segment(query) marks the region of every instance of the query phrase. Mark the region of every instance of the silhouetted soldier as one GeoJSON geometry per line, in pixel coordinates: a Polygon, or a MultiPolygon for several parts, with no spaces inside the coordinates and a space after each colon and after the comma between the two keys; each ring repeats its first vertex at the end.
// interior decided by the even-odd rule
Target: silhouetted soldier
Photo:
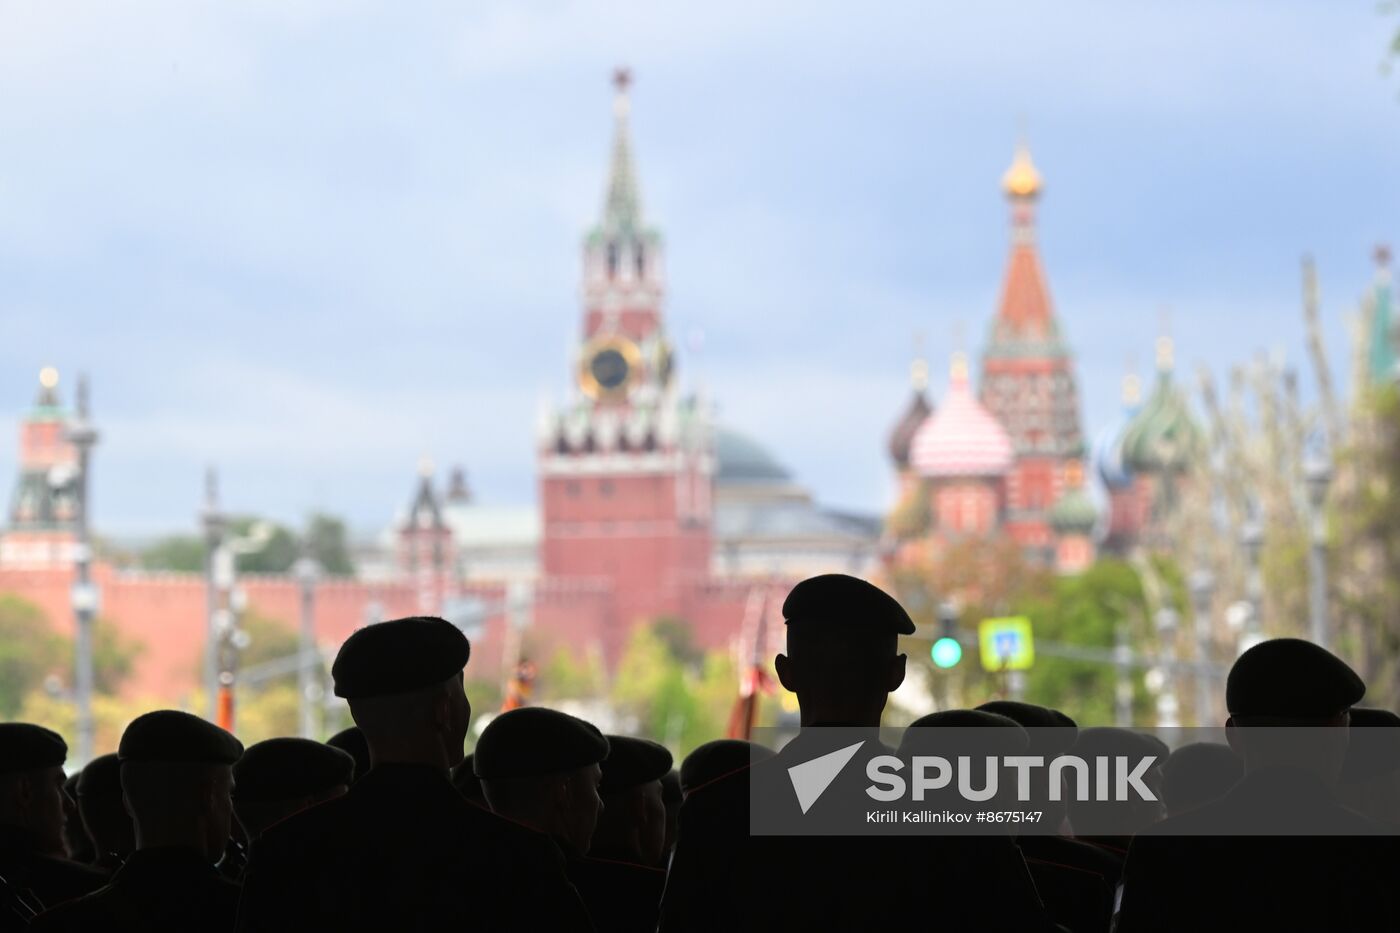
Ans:
{"type": "Polygon", "coordinates": [[[120,775],[120,760],[116,752],[95,757],[81,770],[77,786],[77,801],[82,822],[95,847],[95,867],[108,871],[115,871],[135,848],[135,831],[124,803],[120,775]]]}
{"type": "Polygon", "coordinates": [[[1197,742],[1184,745],[1171,752],[1162,768],[1161,797],[1168,816],[1177,816],[1221,798],[1244,776],[1244,763],[1228,745],[1206,742],[1197,742]]]}
{"type": "Polygon", "coordinates": [[[1067,771],[1065,794],[1069,822],[1075,839],[1095,846],[1115,859],[1121,867],[1133,836],[1165,818],[1165,809],[1160,800],[1161,769],[1170,752],[1166,744],[1154,736],[1114,727],[1095,727],[1081,730],[1070,754],[1084,759],[1090,766],[1088,782],[1091,792],[1082,795],[1077,785],[1073,787],[1067,771]],[[1093,763],[1098,757],[1111,760],[1123,756],[1132,762],[1151,757],[1154,761],[1140,779],[1157,800],[1147,801],[1130,794],[1127,801],[1114,800],[1112,793],[1099,800],[1093,763]]]}
{"type": "Polygon", "coordinates": [[[351,756],[355,764],[352,776],[352,784],[369,771],[371,766],[369,748],[362,731],[356,726],[351,726],[335,734],[327,740],[326,744],[344,751],[351,756]]]}
{"type": "Polygon", "coordinates": [[[237,885],[222,877],[214,867],[228,838],[232,816],[232,765],[242,753],[242,746],[229,732],[184,712],[164,710],[144,714],[132,722],[123,733],[118,752],[124,796],[134,821],[137,847],[105,887],[41,914],[30,927],[37,933],[77,933],[91,931],[178,933],[195,930],[222,933],[233,930],[239,892],[237,885]]]}
{"type": "Polygon", "coordinates": [[[307,808],[345,794],[351,782],[355,763],[350,755],[334,747],[308,739],[285,737],[266,740],[249,747],[233,770],[235,784],[233,798],[235,814],[249,843],[255,842],[270,827],[307,808]]]}
{"type": "Polygon", "coordinates": [[[1345,663],[1317,645],[1294,639],[1276,639],[1253,646],[1234,663],[1227,682],[1227,738],[1244,762],[1244,777],[1220,799],[1165,821],[1133,840],[1126,866],[1119,923],[1121,933],[1163,930],[1375,930],[1395,928],[1395,839],[1378,836],[1382,827],[1336,802],[1332,789],[1346,753],[1348,710],[1364,696],[1364,683],[1345,663]]]}
{"type": "MultiPolygon", "coordinates": [[[[1075,931],[1106,930],[1112,914],[1112,889],[1105,875],[1044,859],[1021,858],[1025,853],[992,841],[966,840],[965,845],[985,848],[978,856],[992,865],[999,859],[1002,867],[987,867],[988,877],[1021,878],[1021,883],[1007,886],[1008,893],[1028,898],[1018,909],[1029,916],[1035,914],[1039,906],[1029,899],[1029,892],[1036,891],[1047,915],[1064,928],[1075,931]]],[[[1012,718],[982,707],[975,710],[946,710],[924,716],[910,724],[901,743],[898,755],[908,761],[915,755],[938,755],[952,762],[965,755],[973,762],[981,762],[989,755],[1003,761],[1007,756],[1044,755],[1045,749],[1034,742],[1032,733],[1012,718]]],[[[1037,785],[1047,772],[1039,771],[1030,783],[1033,792],[1027,800],[1019,800],[1017,782],[1002,780],[996,796],[982,804],[965,801],[950,787],[934,798],[926,797],[926,807],[971,812],[982,810],[1041,811],[1048,831],[1053,814],[1040,809],[1049,792],[1037,785]]],[[[1058,723],[1046,730],[1057,744],[1066,742],[1066,734],[1078,731],[1058,723]]],[[[1007,823],[1000,826],[1008,837],[1015,837],[1016,824],[1007,823]]]]}
{"type": "Polygon", "coordinates": [[[563,859],[547,837],[505,820],[467,802],[450,784],[449,770],[461,761],[471,710],[463,689],[463,673],[471,649],[462,632],[446,620],[420,617],[373,624],[355,632],[342,646],[331,670],[336,694],[345,698],[370,750],[372,767],[342,796],[310,808],[265,831],[253,847],[239,913],[239,931],[441,931],[448,928],[569,930],[589,929],[582,905],[564,873],[563,859]]]}
{"type": "Polygon", "coordinates": [[[698,787],[748,768],[752,764],[772,758],[774,754],[770,749],[745,740],[727,738],[709,741],[697,747],[682,761],[679,776],[682,795],[687,796],[698,787]]]}
{"type": "Polygon", "coordinates": [[[63,833],[65,814],[63,798],[65,777],[63,767],[68,746],[56,732],[28,723],[4,723],[0,725],[0,874],[15,895],[37,910],[50,907],[94,890],[106,882],[106,873],[66,860],[63,833]]]}
{"type": "MultiPolygon", "coordinates": [[[[863,779],[866,762],[875,755],[893,753],[877,739],[880,719],[889,694],[903,682],[906,658],[898,652],[898,635],[914,633],[913,623],[895,599],[864,580],[834,574],[807,579],[794,588],[782,607],[787,626],[787,652],[774,662],[781,684],[799,698],[802,732],[773,759],[694,789],[683,803],[678,841],[663,899],[662,933],[717,930],[920,929],[1036,930],[1048,926],[1022,869],[1010,876],[993,874],[1009,862],[981,858],[993,845],[1021,860],[1008,838],[749,835],[750,782],[777,789],[788,779],[787,768],[829,751],[835,738],[818,727],[838,726],[865,731],[867,738],[835,783],[863,779]],[[1015,905],[1034,902],[1036,916],[1021,915],[1015,905]]],[[[789,782],[786,795],[763,796],[799,808],[789,782]]]]}
{"type": "Polygon", "coordinates": [[[93,842],[83,824],[77,803],[77,785],[81,772],[75,772],[66,778],[63,787],[64,821],[64,840],[66,855],[69,860],[82,864],[91,865],[95,859],[95,850],[93,842]]]}
{"type": "Polygon", "coordinates": [[[1341,802],[1360,813],[1394,828],[1393,832],[1400,833],[1400,717],[1388,710],[1356,708],[1350,714],[1349,741],[1345,761],[1339,778],[1338,795],[1341,802]]]}
{"type": "Polygon", "coordinates": [[[608,735],[609,753],[603,764],[599,792],[604,804],[587,855],[569,857],[569,874],[600,931],[624,933],[655,933],[666,875],[663,860],[665,845],[666,819],[661,778],[671,770],[672,756],[663,746],[645,739],[608,735]]]}
{"type": "Polygon", "coordinates": [[[452,769],[451,778],[453,785],[464,798],[480,806],[489,808],[482,790],[480,781],[474,774],[473,755],[469,754],[464,757],[463,761],[452,769]]]}
{"type": "Polygon", "coordinates": [[[666,816],[666,824],[663,848],[663,864],[669,866],[670,858],[675,846],[680,808],[684,797],[679,772],[673,768],[662,779],[662,798],[666,816]]]}

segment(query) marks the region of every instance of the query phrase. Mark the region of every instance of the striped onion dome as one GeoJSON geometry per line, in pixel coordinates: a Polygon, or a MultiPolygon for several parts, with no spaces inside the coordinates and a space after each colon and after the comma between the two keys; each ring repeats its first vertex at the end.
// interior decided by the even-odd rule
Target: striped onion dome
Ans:
{"type": "Polygon", "coordinates": [[[1005,428],[974,396],[969,385],[967,360],[960,352],[954,356],[947,397],[942,405],[923,424],[915,434],[910,448],[910,464],[914,471],[926,477],[1001,476],[1010,470],[1013,462],[1013,447],[1005,428]]]}

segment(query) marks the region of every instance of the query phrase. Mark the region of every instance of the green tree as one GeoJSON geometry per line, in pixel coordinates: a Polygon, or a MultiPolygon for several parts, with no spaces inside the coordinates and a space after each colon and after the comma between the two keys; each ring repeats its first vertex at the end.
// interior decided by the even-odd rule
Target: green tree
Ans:
{"type": "Polygon", "coordinates": [[[139,552],[137,557],[140,567],[147,570],[192,573],[200,573],[204,571],[207,558],[206,546],[202,537],[190,535],[174,535],[159,540],[139,552]]]}
{"type": "Polygon", "coordinates": [[[128,678],[137,659],[145,648],[143,644],[122,634],[114,622],[99,616],[93,623],[93,659],[95,688],[98,693],[113,695],[118,694],[128,678]]]}
{"type": "Polygon", "coordinates": [[[49,620],[40,607],[14,594],[0,592],[0,715],[7,719],[13,718],[29,694],[39,689],[48,675],[62,672],[72,657],[66,640],[51,628],[49,620]]]}
{"type": "Polygon", "coordinates": [[[350,553],[347,530],[344,521],[334,516],[314,512],[308,519],[303,535],[303,542],[308,552],[321,566],[325,573],[332,576],[353,576],[355,569],[350,553]]]}

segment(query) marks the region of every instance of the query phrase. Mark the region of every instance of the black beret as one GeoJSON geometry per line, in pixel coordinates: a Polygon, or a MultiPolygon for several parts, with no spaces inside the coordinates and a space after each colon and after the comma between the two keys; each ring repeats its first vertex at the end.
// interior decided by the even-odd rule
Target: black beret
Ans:
{"type": "Polygon", "coordinates": [[[1231,716],[1260,716],[1307,719],[1333,717],[1358,703],[1365,694],[1365,683],[1347,664],[1320,646],[1300,639],[1280,638],[1262,642],[1245,651],[1235,662],[1227,676],[1226,705],[1231,716]]]}
{"type": "Polygon", "coordinates": [[[120,781],[120,759],[116,753],[109,753],[94,758],[81,770],[77,788],[78,796],[120,795],[122,791],[120,781]]]}
{"type": "Polygon", "coordinates": [[[786,624],[815,622],[865,626],[871,634],[914,634],[915,626],[905,609],[891,596],[869,582],[843,574],[827,574],[809,578],[797,584],[788,594],[782,609],[786,624]]]}
{"type": "Polygon", "coordinates": [[[764,746],[738,739],[718,739],[702,744],[685,757],[680,768],[680,783],[683,793],[687,794],[699,787],[726,775],[774,757],[774,752],[764,746]]]}
{"type": "Polygon", "coordinates": [[[1170,754],[1170,750],[1166,743],[1154,736],[1116,727],[1093,727],[1080,730],[1072,750],[1074,755],[1085,758],[1103,756],[1156,757],[1153,767],[1161,767],[1170,754]]]}
{"type": "Polygon", "coordinates": [[[352,779],[357,780],[371,769],[371,761],[367,741],[358,726],[352,726],[336,734],[327,740],[326,744],[344,751],[352,757],[355,765],[352,779]]]}
{"type": "Polygon", "coordinates": [[[928,714],[915,720],[905,731],[898,751],[903,754],[919,751],[937,751],[952,743],[956,754],[974,754],[1018,755],[1025,753],[1031,745],[1025,729],[1007,716],[981,710],[951,709],[928,714]],[[935,735],[924,730],[933,729],[977,729],[977,733],[966,733],[968,744],[963,744],[956,735],[935,735]]]}
{"type": "Polygon", "coordinates": [[[1161,797],[1168,808],[1174,812],[1208,803],[1221,797],[1243,777],[1244,762],[1228,745],[1206,742],[1197,742],[1184,745],[1171,752],[1162,768],[1161,797]]]}
{"type": "Polygon", "coordinates": [[[470,644],[462,631],[446,620],[434,617],[411,617],[372,624],[355,631],[341,646],[331,670],[335,695],[347,699],[358,699],[406,693],[433,686],[462,671],[469,660],[470,644]]]}
{"type": "Polygon", "coordinates": [[[41,726],[27,723],[0,723],[0,773],[9,773],[41,769],[63,765],[67,755],[67,745],[59,734],[41,726]]]}
{"type": "Polygon", "coordinates": [[[609,742],[594,725],[571,715],[545,707],[523,707],[503,713],[493,719],[481,733],[473,752],[473,769],[476,776],[484,780],[535,777],[579,769],[602,761],[609,755],[609,742]]]}
{"type": "Polygon", "coordinates": [[[1357,783],[1400,770],[1400,717],[1388,710],[1364,708],[1353,708],[1350,713],[1349,742],[1340,779],[1343,783],[1357,783]]]}
{"type": "Polygon", "coordinates": [[[1008,700],[994,700],[982,704],[976,709],[1001,715],[1013,720],[1026,730],[1030,741],[1030,752],[1037,755],[1052,756],[1068,751],[1075,743],[1078,733],[1077,725],[1074,720],[1059,710],[1024,702],[1008,700]]]}
{"type": "Polygon", "coordinates": [[[661,779],[671,768],[673,761],[671,753],[663,746],[650,740],[625,736],[607,735],[609,753],[601,766],[602,775],[599,792],[605,794],[623,791],[661,779]]]}
{"type": "Polygon", "coordinates": [[[265,740],[249,747],[233,769],[235,799],[245,801],[282,801],[320,795],[340,785],[350,785],[353,775],[355,760],[343,750],[309,739],[282,737],[265,740]]]}
{"type": "Polygon", "coordinates": [[[124,731],[119,744],[118,755],[121,762],[172,762],[218,764],[232,764],[243,754],[243,746],[234,736],[217,726],[189,713],[172,710],[159,710],[140,715],[124,731]]]}

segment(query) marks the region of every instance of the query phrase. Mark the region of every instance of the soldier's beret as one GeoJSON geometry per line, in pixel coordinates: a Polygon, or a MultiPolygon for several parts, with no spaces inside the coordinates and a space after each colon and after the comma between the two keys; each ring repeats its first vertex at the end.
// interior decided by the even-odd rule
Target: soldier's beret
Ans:
{"type": "Polygon", "coordinates": [[[609,755],[609,743],[597,727],[572,715],[544,707],[523,707],[503,713],[492,720],[481,733],[473,752],[473,771],[478,778],[485,780],[536,777],[579,769],[602,761],[609,755]]]}
{"type": "Polygon", "coordinates": [[[1206,742],[1197,742],[1184,745],[1171,752],[1162,768],[1161,794],[1163,801],[1173,813],[1216,800],[1236,784],[1243,775],[1243,761],[1228,745],[1206,742]]]}
{"type": "Polygon", "coordinates": [[[0,723],[0,773],[12,773],[60,766],[65,762],[68,748],[59,734],[41,726],[27,723],[0,723]]]}
{"type": "Polygon", "coordinates": [[[905,609],[891,596],[867,581],[843,574],[827,574],[809,578],[797,584],[789,593],[782,607],[784,619],[788,625],[809,623],[838,624],[854,629],[863,628],[876,635],[901,634],[914,634],[915,626],[905,609]]]}
{"type": "Polygon", "coordinates": [[[1156,757],[1152,767],[1161,767],[1170,754],[1170,749],[1163,741],[1154,736],[1115,727],[1094,727],[1080,730],[1072,750],[1074,755],[1085,758],[1101,756],[1156,757]]]}
{"type": "Polygon", "coordinates": [[[108,753],[94,758],[81,770],[77,787],[77,796],[85,796],[119,795],[121,791],[120,776],[120,759],[116,753],[108,753]]]}
{"type": "Polygon", "coordinates": [[[1340,780],[1348,784],[1364,781],[1400,770],[1400,716],[1386,709],[1353,708],[1350,713],[1349,741],[1340,780]]]}
{"type": "Polygon", "coordinates": [[[349,785],[352,781],[355,763],[353,758],[342,750],[310,739],[283,737],[263,741],[249,746],[233,769],[235,799],[243,801],[275,801],[292,800],[322,794],[340,785],[349,785]]]}
{"type": "Polygon", "coordinates": [[[1323,718],[1337,715],[1358,703],[1365,694],[1365,683],[1347,664],[1320,646],[1300,639],[1282,638],[1262,642],[1245,651],[1235,662],[1227,676],[1226,705],[1231,716],[1262,716],[1292,718],[1323,718]]]}
{"type": "Polygon", "coordinates": [[[659,780],[670,771],[673,761],[671,753],[663,746],[650,740],[626,736],[608,735],[608,755],[601,765],[602,776],[599,791],[604,794],[618,792],[659,780]]]}
{"type": "Polygon", "coordinates": [[[1024,702],[1008,700],[994,700],[982,704],[976,709],[1001,715],[1013,720],[1026,730],[1029,738],[1031,754],[1049,757],[1068,751],[1074,744],[1078,735],[1078,727],[1074,720],[1059,710],[1024,702]]]}
{"type": "Polygon", "coordinates": [[[954,709],[936,712],[916,719],[905,731],[899,750],[902,755],[919,751],[937,752],[953,745],[958,754],[1018,755],[1027,752],[1030,742],[1025,729],[1007,716],[981,710],[954,709]],[[932,733],[929,729],[974,729],[978,731],[960,735],[953,733],[932,733]]]}
{"type": "Polygon", "coordinates": [[[455,625],[443,619],[432,617],[411,617],[372,624],[356,631],[343,643],[332,666],[335,695],[347,699],[359,699],[406,693],[436,685],[464,669],[469,659],[470,649],[468,639],[455,625]]]}
{"type": "Polygon", "coordinates": [[[764,746],[738,739],[719,739],[704,743],[696,748],[682,761],[679,774],[682,793],[687,794],[702,785],[734,772],[774,757],[774,752],[764,746]]]}
{"type": "Polygon", "coordinates": [[[355,765],[352,780],[357,780],[370,770],[371,763],[368,745],[363,733],[358,726],[352,726],[336,734],[327,740],[326,744],[344,751],[352,757],[355,765]]]}
{"type": "Polygon", "coordinates": [[[243,754],[243,746],[234,736],[217,726],[189,713],[173,710],[158,710],[138,716],[124,731],[117,753],[121,762],[172,762],[218,764],[233,764],[243,754]]]}

